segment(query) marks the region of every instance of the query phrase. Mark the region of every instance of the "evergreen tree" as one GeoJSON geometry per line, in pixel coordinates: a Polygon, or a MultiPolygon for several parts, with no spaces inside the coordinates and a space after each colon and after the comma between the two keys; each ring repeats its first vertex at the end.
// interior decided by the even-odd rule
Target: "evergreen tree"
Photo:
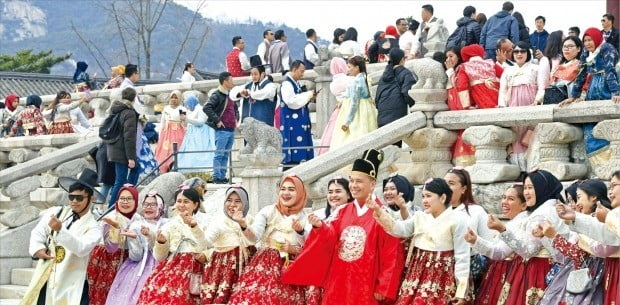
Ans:
{"type": "Polygon", "coordinates": [[[49,74],[52,66],[65,60],[71,57],[71,53],[63,56],[55,56],[52,54],[52,50],[38,52],[34,54],[32,49],[18,51],[15,55],[0,55],[0,71],[26,72],[33,73],[40,73],[49,74]]]}

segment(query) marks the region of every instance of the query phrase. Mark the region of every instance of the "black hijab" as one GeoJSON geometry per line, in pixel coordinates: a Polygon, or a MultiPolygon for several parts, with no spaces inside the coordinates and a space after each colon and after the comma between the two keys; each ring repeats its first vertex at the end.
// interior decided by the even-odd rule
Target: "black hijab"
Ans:
{"type": "Polygon", "coordinates": [[[528,206],[527,209],[529,212],[533,212],[545,202],[551,199],[556,199],[564,203],[564,199],[562,198],[561,194],[563,187],[561,183],[554,175],[549,172],[545,170],[536,170],[536,171],[528,173],[525,177],[523,181],[525,185],[525,179],[529,177],[534,187],[536,197],[536,201],[534,206],[528,206]]]}

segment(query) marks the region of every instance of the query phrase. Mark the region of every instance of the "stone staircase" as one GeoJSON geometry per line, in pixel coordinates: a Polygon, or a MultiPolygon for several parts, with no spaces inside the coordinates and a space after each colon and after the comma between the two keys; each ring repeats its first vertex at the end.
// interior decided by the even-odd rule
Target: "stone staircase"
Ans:
{"type": "Polygon", "coordinates": [[[37,262],[33,261],[32,267],[28,268],[15,268],[11,270],[11,279],[10,284],[0,285],[0,305],[17,305],[21,300],[26,292],[28,286],[33,276],[35,268],[37,262]]]}

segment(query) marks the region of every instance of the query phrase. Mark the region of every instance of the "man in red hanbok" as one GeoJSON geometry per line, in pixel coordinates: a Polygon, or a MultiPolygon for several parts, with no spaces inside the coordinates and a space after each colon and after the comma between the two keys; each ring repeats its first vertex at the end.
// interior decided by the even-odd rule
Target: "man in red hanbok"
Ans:
{"type": "Polygon", "coordinates": [[[350,189],[354,199],[334,212],[334,216],[325,221],[311,214],[308,219],[313,228],[299,257],[285,272],[282,279],[283,282],[300,285],[315,285],[325,288],[321,304],[358,305],[391,304],[396,298],[404,266],[404,250],[400,239],[387,234],[374,218],[373,213],[365,204],[368,200],[374,200],[380,205],[380,201],[371,194],[375,187],[378,168],[383,158],[382,152],[372,149],[365,152],[362,159],[355,160],[350,177],[350,189]]]}

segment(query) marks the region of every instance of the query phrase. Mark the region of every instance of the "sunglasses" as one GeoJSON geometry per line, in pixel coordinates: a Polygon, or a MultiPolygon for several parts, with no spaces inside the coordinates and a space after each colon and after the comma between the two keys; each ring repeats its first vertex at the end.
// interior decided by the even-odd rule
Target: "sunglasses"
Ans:
{"type": "Polygon", "coordinates": [[[70,194],[68,195],[69,201],[75,201],[73,200],[80,202],[84,200],[85,196],[83,195],[78,195],[70,194]]]}
{"type": "Polygon", "coordinates": [[[513,53],[519,54],[520,53],[527,53],[528,51],[529,50],[517,49],[512,51],[514,52],[513,53]]]}

